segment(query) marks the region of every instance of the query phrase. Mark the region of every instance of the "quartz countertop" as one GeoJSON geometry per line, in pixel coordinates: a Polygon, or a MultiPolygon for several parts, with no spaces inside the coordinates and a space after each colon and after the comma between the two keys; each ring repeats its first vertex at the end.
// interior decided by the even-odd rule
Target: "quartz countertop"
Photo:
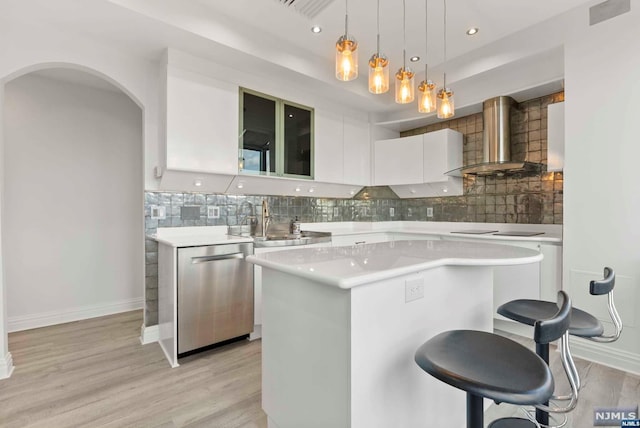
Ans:
{"type": "Polygon", "coordinates": [[[200,227],[182,227],[158,228],[156,234],[148,235],[149,238],[172,247],[184,247],[242,243],[253,242],[253,238],[227,235],[227,226],[202,226],[200,227]]]}
{"type": "Polygon", "coordinates": [[[478,223],[460,222],[387,221],[383,222],[337,222],[315,223],[302,223],[302,230],[329,231],[335,236],[377,233],[385,233],[421,235],[444,236],[494,241],[522,241],[556,243],[562,243],[562,225],[536,224],[494,223],[478,223]],[[496,236],[490,233],[486,234],[476,234],[454,233],[469,230],[480,230],[495,230],[501,232],[540,232],[544,234],[532,236],[496,236]]]}
{"type": "Polygon", "coordinates": [[[313,280],[320,283],[345,289],[395,277],[447,265],[464,266],[492,266],[524,264],[538,262],[543,258],[542,254],[534,250],[513,246],[478,242],[436,241],[419,241],[397,241],[346,247],[301,248],[250,256],[246,260],[258,265],[313,280]]]}

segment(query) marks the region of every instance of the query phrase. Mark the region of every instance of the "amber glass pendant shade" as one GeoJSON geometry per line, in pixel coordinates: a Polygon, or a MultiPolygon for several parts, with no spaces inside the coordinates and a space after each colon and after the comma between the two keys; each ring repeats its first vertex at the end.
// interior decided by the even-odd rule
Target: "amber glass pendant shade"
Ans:
{"type": "Polygon", "coordinates": [[[346,35],[342,35],[336,43],[336,79],[343,81],[350,81],[356,79],[358,75],[358,44],[354,38],[350,38],[346,35]]]}
{"type": "Polygon", "coordinates": [[[436,98],[435,83],[430,80],[426,80],[421,82],[418,88],[420,95],[418,110],[421,113],[430,113],[436,110],[436,98]]]}
{"type": "Polygon", "coordinates": [[[415,97],[414,82],[414,73],[409,69],[404,67],[399,69],[395,76],[396,77],[395,88],[395,99],[396,103],[401,104],[405,104],[413,102],[415,97]]]}
{"type": "Polygon", "coordinates": [[[381,94],[386,93],[389,89],[389,63],[386,57],[382,55],[374,54],[369,61],[369,81],[368,79],[369,92],[375,94],[381,94]]]}
{"type": "Polygon", "coordinates": [[[437,109],[437,118],[444,119],[452,117],[455,115],[455,108],[454,103],[453,92],[448,88],[443,88],[438,92],[437,97],[438,106],[437,109]]]}

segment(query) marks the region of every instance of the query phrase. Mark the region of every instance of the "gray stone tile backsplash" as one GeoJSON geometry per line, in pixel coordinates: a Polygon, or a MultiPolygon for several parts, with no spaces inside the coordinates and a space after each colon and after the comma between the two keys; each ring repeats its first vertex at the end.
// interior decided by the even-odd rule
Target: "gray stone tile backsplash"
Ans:
{"type": "MultiPolygon", "coordinates": [[[[302,223],[320,222],[387,221],[391,220],[548,224],[561,224],[563,209],[563,173],[543,173],[528,177],[466,177],[464,183],[464,194],[459,196],[407,199],[372,199],[368,200],[278,196],[234,195],[175,192],[145,192],[145,226],[147,235],[155,233],[158,227],[233,225],[242,224],[248,215],[256,215],[260,223],[261,205],[264,198],[268,201],[273,223],[287,223],[297,216],[302,223]],[[166,207],[166,218],[162,220],[151,220],[149,207],[153,205],[166,207]],[[200,207],[199,218],[182,219],[183,207],[200,207]],[[217,219],[207,218],[208,206],[218,206],[220,215],[217,219]],[[427,208],[433,208],[433,217],[427,217],[427,208]],[[390,217],[390,208],[394,208],[395,215],[390,217]]],[[[546,105],[564,100],[563,92],[520,103],[520,113],[516,116],[512,125],[512,159],[546,163],[547,142],[546,137],[546,105]]],[[[408,136],[450,127],[464,134],[464,164],[469,165],[482,161],[482,114],[476,114],[404,132],[400,135],[408,136]]],[[[145,246],[146,279],[145,308],[146,326],[157,325],[157,286],[158,282],[157,243],[147,238],[145,246]]]]}

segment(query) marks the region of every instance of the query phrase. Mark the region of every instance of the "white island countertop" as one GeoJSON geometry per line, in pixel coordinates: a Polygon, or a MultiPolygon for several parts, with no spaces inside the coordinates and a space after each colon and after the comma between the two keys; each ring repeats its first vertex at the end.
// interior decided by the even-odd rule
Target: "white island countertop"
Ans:
{"type": "Polygon", "coordinates": [[[445,265],[462,266],[497,266],[526,264],[540,261],[544,256],[538,251],[513,246],[474,242],[438,241],[396,241],[357,246],[341,247],[308,248],[260,254],[248,257],[247,260],[258,265],[305,278],[328,285],[346,289],[407,274],[414,273],[445,265]]]}

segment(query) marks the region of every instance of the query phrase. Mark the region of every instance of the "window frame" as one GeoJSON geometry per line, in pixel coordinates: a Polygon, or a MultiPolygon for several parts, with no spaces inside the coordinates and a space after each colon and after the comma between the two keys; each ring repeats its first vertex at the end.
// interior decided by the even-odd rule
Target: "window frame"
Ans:
{"type": "Polygon", "coordinates": [[[313,180],[315,174],[315,170],[314,166],[315,162],[315,109],[311,107],[246,88],[240,86],[239,93],[239,125],[238,129],[239,141],[239,161],[243,157],[244,143],[244,94],[246,94],[267,99],[275,102],[275,152],[276,156],[275,163],[275,172],[267,171],[256,171],[239,168],[239,174],[257,176],[265,176],[313,180]],[[297,108],[309,111],[310,115],[310,176],[284,173],[285,149],[285,104],[297,108]]]}

